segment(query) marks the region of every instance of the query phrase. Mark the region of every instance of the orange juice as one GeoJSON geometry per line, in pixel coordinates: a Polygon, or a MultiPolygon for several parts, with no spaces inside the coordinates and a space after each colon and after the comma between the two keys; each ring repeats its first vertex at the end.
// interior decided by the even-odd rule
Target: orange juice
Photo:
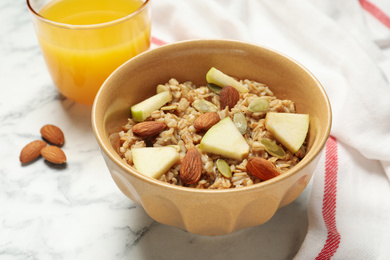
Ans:
{"type": "Polygon", "coordinates": [[[55,84],[61,93],[74,101],[87,104],[92,104],[95,96],[100,87],[107,77],[120,65],[132,57],[148,49],[150,44],[151,17],[149,7],[140,8],[145,2],[140,0],[55,0],[44,6],[39,13],[44,19],[38,17],[35,23],[36,30],[41,47],[48,69],[55,84]]]}

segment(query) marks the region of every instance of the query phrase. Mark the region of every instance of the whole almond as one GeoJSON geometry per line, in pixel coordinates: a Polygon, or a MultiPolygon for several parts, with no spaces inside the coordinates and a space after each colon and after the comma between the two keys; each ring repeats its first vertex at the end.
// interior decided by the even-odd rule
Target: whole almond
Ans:
{"type": "Polygon", "coordinates": [[[48,124],[46,125],[44,125],[40,130],[40,132],[43,138],[44,139],[50,143],[55,145],[62,146],[65,140],[64,137],[64,135],[61,129],[54,125],[48,124]]]}
{"type": "Polygon", "coordinates": [[[280,174],[275,165],[263,158],[258,157],[254,157],[254,158],[249,159],[247,164],[246,167],[247,171],[256,177],[263,181],[271,179],[279,175],[281,175],[280,174]]]}
{"type": "Polygon", "coordinates": [[[41,150],[41,155],[48,161],[55,164],[62,164],[66,162],[66,156],[62,149],[56,146],[52,146],[54,145],[50,146],[47,146],[42,149],[41,150]]]}
{"type": "Polygon", "coordinates": [[[194,124],[193,124],[196,130],[201,131],[206,131],[208,130],[214,125],[220,121],[220,117],[218,113],[214,112],[209,112],[199,116],[194,122],[194,124]]]}
{"type": "Polygon", "coordinates": [[[166,125],[164,122],[156,121],[146,121],[137,124],[133,126],[132,130],[135,135],[142,137],[149,137],[154,136],[158,134],[163,131],[166,127],[166,125]]]}
{"type": "Polygon", "coordinates": [[[192,184],[198,182],[201,176],[202,170],[202,161],[201,156],[197,149],[194,147],[190,149],[189,149],[183,159],[181,163],[180,170],[180,175],[181,179],[184,184],[192,184]]]}
{"type": "Polygon", "coordinates": [[[233,108],[236,105],[240,98],[240,95],[238,91],[234,87],[230,86],[227,86],[223,87],[220,93],[220,107],[222,110],[226,108],[227,105],[229,109],[229,110],[233,108]]]}
{"type": "Polygon", "coordinates": [[[21,163],[27,163],[37,158],[41,155],[41,149],[47,146],[47,144],[45,141],[39,140],[35,140],[26,145],[21,151],[20,156],[19,158],[21,163]]]}

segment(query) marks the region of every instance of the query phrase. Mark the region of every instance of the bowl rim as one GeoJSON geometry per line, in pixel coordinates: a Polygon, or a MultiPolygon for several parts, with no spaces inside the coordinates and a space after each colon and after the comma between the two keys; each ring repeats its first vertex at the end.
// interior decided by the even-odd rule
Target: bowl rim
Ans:
{"type": "MultiPolygon", "coordinates": [[[[325,90],[317,78],[304,66],[299,62],[285,54],[272,48],[266,46],[239,40],[221,39],[196,39],[192,40],[185,40],[166,44],[146,51],[125,62],[120,66],[107,78],[98,92],[93,103],[91,115],[92,123],[92,127],[96,138],[102,152],[114,163],[128,174],[130,174],[139,179],[152,185],[156,185],[165,188],[176,190],[182,192],[187,192],[205,194],[218,194],[244,192],[248,192],[257,189],[267,188],[277,182],[281,182],[285,179],[289,178],[309,164],[322,152],[330,135],[332,124],[332,113],[331,104],[328,96],[325,90]],[[206,43],[217,44],[230,43],[236,45],[258,47],[281,56],[286,59],[292,62],[302,69],[308,75],[309,75],[316,84],[325,100],[327,110],[326,114],[328,119],[324,137],[319,142],[318,149],[307,155],[296,165],[282,174],[269,180],[252,185],[238,188],[218,189],[199,189],[166,183],[145,175],[139,172],[133,167],[124,162],[112,147],[107,147],[103,139],[106,138],[104,131],[100,131],[96,117],[99,100],[105,87],[115,73],[134,60],[142,59],[142,57],[151,53],[168,50],[174,48],[179,45],[197,44],[201,45],[206,43]]],[[[103,125],[100,129],[103,130],[103,125]]]]}

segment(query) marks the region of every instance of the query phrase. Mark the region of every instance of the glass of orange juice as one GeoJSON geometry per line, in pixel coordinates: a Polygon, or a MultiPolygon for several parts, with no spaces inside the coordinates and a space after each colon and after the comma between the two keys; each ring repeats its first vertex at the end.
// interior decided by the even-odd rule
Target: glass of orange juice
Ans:
{"type": "Polygon", "coordinates": [[[45,61],[53,81],[60,92],[68,98],[77,102],[91,105],[98,90],[107,77],[119,66],[129,59],[146,50],[150,47],[151,24],[151,15],[150,0],[27,0],[27,4],[32,14],[34,26],[45,61]]]}

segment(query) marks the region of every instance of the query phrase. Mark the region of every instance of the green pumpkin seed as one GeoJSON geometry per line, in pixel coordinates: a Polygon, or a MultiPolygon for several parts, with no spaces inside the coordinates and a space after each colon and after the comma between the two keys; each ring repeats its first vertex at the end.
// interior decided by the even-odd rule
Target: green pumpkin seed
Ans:
{"type": "Polygon", "coordinates": [[[236,112],[233,117],[233,121],[236,126],[240,132],[241,134],[245,134],[245,133],[247,130],[247,121],[245,115],[241,112],[236,112]]]}
{"type": "Polygon", "coordinates": [[[268,100],[261,98],[256,98],[250,103],[248,107],[248,111],[253,112],[262,112],[268,110],[269,106],[269,104],[268,100]]]}
{"type": "Polygon", "coordinates": [[[221,94],[220,93],[222,89],[223,88],[213,83],[207,83],[207,87],[213,92],[217,94],[221,94]]]}
{"type": "Polygon", "coordinates": [[[264,138],[259,141],[265,146],[265,150],[271,155],[276,157],[280,159],[283,159],[286,155],[286,154],[282,147],[273,142],[269,139],[264,138]]]}
{"type": "Polygon", "coordinates": [[[198,99],[194,101],[193,104],[192,104],[195,109],[200,112],[216,112],[218,111],[218,107],[212,103],[203,99],[198,99]]]}
{"type": "Polygon", "coordinates": [[[232,174],[231,169],[227,162],[226,161],[222,159],[218,159],[216,162],[216,164],[217,168],[222,175],[227,178],[231,178],[232,174]]]}

